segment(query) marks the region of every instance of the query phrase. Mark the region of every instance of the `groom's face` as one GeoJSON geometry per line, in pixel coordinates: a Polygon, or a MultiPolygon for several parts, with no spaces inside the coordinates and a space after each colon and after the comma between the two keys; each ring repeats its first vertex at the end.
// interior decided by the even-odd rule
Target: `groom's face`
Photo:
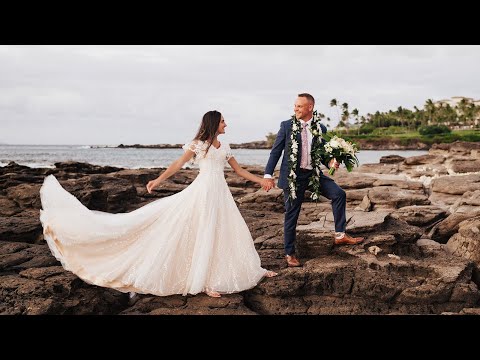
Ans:
{"type": "Polygon", "coordinates": [[[308,121],[312,115],[313,108],[313,104],[309,102],[307,98],[303,97],[297,97],[294,107],[294,111],[297,119],[308,121]]]}

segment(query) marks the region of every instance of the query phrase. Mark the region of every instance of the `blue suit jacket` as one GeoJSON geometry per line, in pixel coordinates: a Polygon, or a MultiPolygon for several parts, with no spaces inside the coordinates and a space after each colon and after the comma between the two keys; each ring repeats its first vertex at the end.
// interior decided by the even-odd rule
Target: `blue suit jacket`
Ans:
{"type": "MultiPolygon", "coordinates": [[[[286,120],[281,123],[275,142],[270,153],[269,159],[265,169],[265,174],[271,174],[273,177],[274,170],[283,151],[284,155],[282,159],[280,170],[280,174],[277,186],[283,189],[288,188],[288,156],[292,126],[291,120],[286,120]]],[[[299,147],[298,160],[296,172],[298,173],[301,160],[301,152],[302,144],[301,135],[300,132],[297,136],[298,146],[299,147]]],[[[322,124],[320,124],[321,129],[324,134],[327,132],[327,128],[322,124]]],[[[318,136],[314,136],[312,140],[312,144],[318,140],[318,136]]],[[[321,158],[321,162],[328,168],[328,164],[326,164],[325,160],[321,158]]],[[[322,143],[326,142],[322,137],[321,139],[322,143]]]]}

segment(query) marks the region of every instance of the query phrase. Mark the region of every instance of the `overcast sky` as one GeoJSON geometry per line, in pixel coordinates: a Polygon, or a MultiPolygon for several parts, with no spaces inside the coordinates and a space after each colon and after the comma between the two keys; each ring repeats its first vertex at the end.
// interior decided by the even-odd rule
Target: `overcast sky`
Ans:
{"type": "Polygon", "coordinates": [[[225,140],[232,143],[263,140],[268,132],[277,132],[281,121],[288,119],[293,113],[293,104],[298,93],[309,92],[315,97],[317,110],[333,118],[335,124],[339,121],[328,103],[333,97],[358,109],[361,115],[377,111],[387,111],[401,106],[412,109],[414,105],[422,107],[426,99],[438,100],[455,96],[465,96],[480,100],[480,46],[323,46],[319,45],[305,46],[258,45],[254,46],[201,45],[183,46],[112,46],[94,45],[11,46],[1,45],[0,50],[0,143],[17,144],[132,144],[185,143],[194,136],[204,113],[216,109],[224,115],[227,125],[225,140]]]}

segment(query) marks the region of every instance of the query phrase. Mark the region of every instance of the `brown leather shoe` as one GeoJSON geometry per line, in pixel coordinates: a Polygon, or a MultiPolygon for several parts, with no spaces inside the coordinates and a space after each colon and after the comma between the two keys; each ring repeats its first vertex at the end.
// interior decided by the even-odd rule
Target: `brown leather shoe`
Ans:
{"type": "Polygon", "coordinates": [[[299,261],[296,257],[295,255],[287,255],[285,256],[287,264],[290,267],[297,267],[301,266],[300,262],[299,261]]]}
{"type": "Polygon", "coordinates": [[[353,245],[358,244],[364,241],[364,238],[362,237],[352,237],[345,233],[343,237],[339,239],[335,238],[335,242],[334,240],[335,245],[353,245]]]}

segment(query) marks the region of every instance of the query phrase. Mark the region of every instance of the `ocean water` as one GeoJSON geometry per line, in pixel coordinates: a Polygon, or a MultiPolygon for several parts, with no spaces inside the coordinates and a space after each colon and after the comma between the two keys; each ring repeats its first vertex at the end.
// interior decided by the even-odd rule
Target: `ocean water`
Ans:
{"type": "MultiPolygon", "coordinates": [[[[125,149],[113,147],[99,148],[86,145],[0,145],[0,166],[5,166],[11,161],[31,167],[54,167],[55,162],[71,161],[84,162],[96,165],[111,166],[134,169],[143,168],[166,167],[183,153],[183,149],[137,149],[131,148],[125,149]]],[[[395,154],[406,157],[426,154],[429,151],[419,150],[365,150],[358,153],[360,164],[369,163],[378,163],[382,156],[395,154]]],[[[245,165],[259,165],[264,166],[268,160],[270,150],[234,149],[232,151],[238,163],[245,165]]]]}

